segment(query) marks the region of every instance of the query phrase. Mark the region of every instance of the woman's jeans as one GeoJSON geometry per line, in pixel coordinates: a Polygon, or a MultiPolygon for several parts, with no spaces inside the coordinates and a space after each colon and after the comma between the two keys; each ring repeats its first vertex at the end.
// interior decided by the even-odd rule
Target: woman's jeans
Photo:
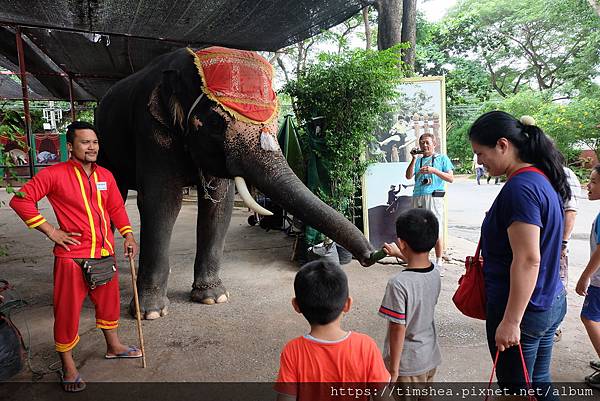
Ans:
{"type": "MultiPolygon", "coordinates": [[[[520,326],[521,332],[521,344],[526,365],[534,388],[536,397],[539,401],[548,400],[559,400],[552,392],[550,369],[555,332],[565,316],[567,307],[566,300],[566,293],[564,290],[556,296],[552,305],[548,310],[540,312],[526,310],[520,326]]],[[[499,387],[508,389],[512,392],[520,394],[521,389],[526,389],[526,383],[518,346],[512,346],[499,355],[496,373],[499,387]]],[[[486,326],[488,345],[493,359],[496,354],[495,336],[496,330],[503,318],[506,305],[495,305],[488,301],[486,308],[487,315],[486,326]]]]}

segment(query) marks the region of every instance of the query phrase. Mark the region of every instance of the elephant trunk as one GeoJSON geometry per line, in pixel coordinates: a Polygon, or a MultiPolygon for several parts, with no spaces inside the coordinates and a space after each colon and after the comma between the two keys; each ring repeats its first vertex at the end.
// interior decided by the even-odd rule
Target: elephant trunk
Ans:
{"type": "Polygon", "coordinates": [[[326,204],[313,194],[292,171],[282,155],[271,160],[265,172],[260,169],[248,169],[246,175],[254,185],[284,209],[324,234],[351,252],[358,261],[366,267],[374,262],[370,259],[373,249],[371,245],[360,231],[342,215],[326,204]]]}

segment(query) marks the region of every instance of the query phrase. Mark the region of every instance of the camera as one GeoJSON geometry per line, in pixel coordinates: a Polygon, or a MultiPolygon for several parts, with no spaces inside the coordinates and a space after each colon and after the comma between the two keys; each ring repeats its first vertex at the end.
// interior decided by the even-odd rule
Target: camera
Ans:
{"type": "Polygon", "coordinates": [[[418,148],[415,148],[410,151],[410,153],[411,155],[422,154],[424,153],[424,151],[418,148]]]}
{"type": "Polygon", "coordinates": [[[422,179],[421,184],[424,185],[430,185],[432,183],[432,179],[428,177],[426,177],[422,179]]]}

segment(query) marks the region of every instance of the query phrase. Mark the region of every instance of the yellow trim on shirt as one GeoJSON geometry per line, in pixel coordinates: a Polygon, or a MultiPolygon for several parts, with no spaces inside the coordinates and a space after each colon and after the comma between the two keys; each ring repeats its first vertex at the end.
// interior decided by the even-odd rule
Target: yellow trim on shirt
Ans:
{"type": "Polygon", "coordinates": [[[82,196],[88,217],[89,222],[90,226],[92,239],[91,240],[91,248],[90,257],[93,258],[95,257],[96,240],[96,236],[94,222],[88,202],[83,183],[81,175],[78,169],[74,166],[75,173],[79,182],[82,196]]]}
{"type": "Polygon", "coordinates": [[[31,223],[41,218],[43,218],[44,217],[40,214],[38,214],[38,215],[25,221],[25,224],[29,225],[31,223]]]}
{"type": "Polygon", "coordinates": [[[41,218],[43,219],[39,221],[28,226],[31,229],[35,228],[39,226],[48,220],[44,219],[46,218],[41,218]]]}
{"type": "Polygon", "coordinates": [[[128,225],[126,226],[124,226],[119,229],[119,232],[122,233],[127,229],[131,229],[132,227],[128,225]]]}
{"type": "MultiPolygon", "coordinates": [[[[114,254],[114,250],[112,245],[108,239],[108,233],[107,222],[105,218],[105,213],[102,205],[101,192],[101,191],[97,189],[98,181],[97,173],[95,171],[93,175],[94,177],[94,181],[96,185],[97,193],[97,198],[98,204],[101,214],[103,225],[104,223],[105,240],[109,247],[112,253],[113,252],[114,254]]],[[[103,255],[101,256],[105,256],[107,255],[103,255]]]]}

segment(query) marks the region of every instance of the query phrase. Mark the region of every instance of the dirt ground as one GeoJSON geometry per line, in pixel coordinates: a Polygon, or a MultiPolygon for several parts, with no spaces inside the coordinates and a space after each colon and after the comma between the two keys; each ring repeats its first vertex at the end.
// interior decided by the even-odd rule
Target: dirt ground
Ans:
{"type": "MultiPolygon", "coordinates": [[[[86,301],[80,324],[81,341],[74,352],[81,373],[87,382],[127,381],[134,382],[270,382],[276,377],[280,350],[289,339],[306,333],[308,327],[304,319],[293,311],[290,302],[293,292],[292,283],[299,266],[290,261],[293,239],[278,231],[267,232],[258,227],[250,227],[246,221],[249,214],[246,209],[235,208],[227,238],[221,276],[231,295],[229,303],[208,306],[190,302],[195,242],[195,203],[185,203],[177,221],[171,244],[171,274],[169,280],[169,296],[171,303],[168,316],[157,320],[143,322],[148,367],[142,370],[139,360],[104,360],[104,338],[95,327],[92,305],[86,301]]],[[[0,206],[0,243],[8,254],[0,257],[0,277],[10,281],[29,304],[13,314],[14,320],[31,346],[31,363],[35,370],[45,373],[41,381],[57,381],[57,376],[50,371],[57,360],[52,337],[52,266],[51,243],[35,230],[28,230],[7,205],[0,206]]],[[[474,242],[453,234],[453,228],[479,224],[480,218],[464,212],[466,222],[451,221],[448,253],[452,260],[447,266],[437,311],[437,323],[443,360],[436,377],[437,381],[488,381],[491,365],[485,339],[484,322],[464,317],[454,307],[451,298],[463,269],[463,258],[474,251],[474,242]]],[[[376,313],[388,279],[400,266],[378,264],[366,269],[354,261],[344,268],[348,275],[354,304],[344,321],[344,328],[369,334],[382,346],[387,324],[376,313]]],[[[587,365],[594,353],[578,316],[582,300],[571,291],[569,295],[569,312],[564,324],[565,335],[555,348],[552,368],[554,380],[562,382],[581,382],[590,371],[587,365]]],[[[126,343],[137,344],[136,323],[125,311],[132,294],[129,268],[119,250],[122,321],[118,330],[126,343]]],[[[131,194],[127,206],[135,232],[139,234],[139,218],[135,204],[135,194],[131,194]]],[[[41,213],[53,223],[53,215],[46,200],[40,203],[41,213]]],[[[32,373],[25,368],[15,379],[19,381],[31,381],[32,373]]],[[[464,200],[451,198],[449,208],[451,213],[455,204],[468,208],[464,200]]],[[[7,201],[6,193],[2,190],[0,199],[7,201]]],[[[573,273],[571,281],[576,280],[579,271],[573,273]]]]}

